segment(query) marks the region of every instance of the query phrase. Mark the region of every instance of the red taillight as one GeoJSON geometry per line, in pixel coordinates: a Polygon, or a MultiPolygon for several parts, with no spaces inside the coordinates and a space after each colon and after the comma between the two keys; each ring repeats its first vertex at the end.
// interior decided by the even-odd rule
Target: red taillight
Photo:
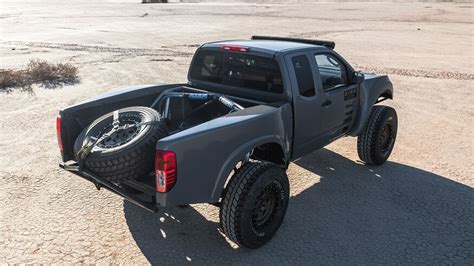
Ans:
{"type": "Polygon", "coordinates": [[[168,192],[176,182],[177,172],[176,156],[174,152],[168,151],[156,151],[155,160],[155,168],[156,188],[158,192],[168,192]]]}
{"type": "Polygon", "coordinates": [[[250,50],[250,48],[248,47],[238,46],[226,45],[222,45],[221,48],[225,50],[234,51],[245,52],[249,52],[250,50]]]}
{"type": "Polygon", "coordinates": [[[58,145],[61,152],[63,151],[63,145],[61,135],[61,117],[59,114],[56,119],[56,129],[58,145]]]}

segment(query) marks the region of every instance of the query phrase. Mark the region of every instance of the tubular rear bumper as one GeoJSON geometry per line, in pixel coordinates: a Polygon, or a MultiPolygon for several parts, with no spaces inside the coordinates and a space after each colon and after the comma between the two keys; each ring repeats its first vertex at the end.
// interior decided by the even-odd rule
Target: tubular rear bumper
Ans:
{"type": "MultiPolygon", "coordinates": [[[[104,188],[122,197],[140,207],[152,212],[157,212],[159,209],[155,202],[162,202],[162,198],[157,200],[155,196],[150,196],[151,201],[148,201],[137,195],[128,191],[113,183],[86,170],[80,168],[79,164],[76,162],[66,163],[60,163],[59,166],[65,170],[74,174],[86,180],[91,182],[95,185],[98,190],[104,188]]],[[[145,185],[140,187],[140,184],[134,183],[126,184],[143,191],[147,189],[145,185]]]]}

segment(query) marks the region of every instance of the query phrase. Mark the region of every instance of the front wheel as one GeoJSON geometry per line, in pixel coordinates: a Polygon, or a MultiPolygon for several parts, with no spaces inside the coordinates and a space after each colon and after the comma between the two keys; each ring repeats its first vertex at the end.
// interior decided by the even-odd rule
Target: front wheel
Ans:
{"type": "Polygon", "coordinates": [[[390,155],[393,149],[397,135],[398,119],[395,109],[385,106],[379,105],[381,106],[374,106],[371,111],[369,118],[363,131],[358,137],[357,147],[359,158],[367,164],[372,165],[380,165],[386,162],[390,155]]]}
{"type": "Polygon", "coordinates": [[[283,220],[287,209],[289,198],[289,185],[288,178],[284,170],[273,163],[265,162],[251,162],[244,165],[233,175],[225,193],[220,211],[220,220],[221,228],[226,235],[233,241],[239,245],[249,248],[257,248],[268,242],[275,234],[278,230],[283,220]]]}

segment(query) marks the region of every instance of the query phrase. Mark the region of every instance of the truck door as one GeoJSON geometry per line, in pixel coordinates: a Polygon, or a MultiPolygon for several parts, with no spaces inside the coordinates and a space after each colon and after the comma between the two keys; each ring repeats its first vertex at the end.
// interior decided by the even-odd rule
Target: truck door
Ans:
{"type": "Polygon", "coordinates": [[[316,84],[317,70],[314,62],[311,58],[312,54],[308,52],[302,52],[286,55],[285,60],[289,74],[292,90],[293,98],[294,120],[293,159],[298,158],[312,151],[325,145],[324,141],[321,137],[321,125],[322,95],[316,88],[316,84]]]}
{"type": "Polygon", "coordinates": [[[321,121],[320,135],[328,143],[346,133],[355,118],[355,108],[357,108],[356,100],[358,99],[358,84],[351,84],[351,80],[349,76],[352,72],[348,66],[335,53],[325,51],[313,53],[313,57],[316,64],[319,78],[317,87],[322,89],[322,98],[321,121]]]}

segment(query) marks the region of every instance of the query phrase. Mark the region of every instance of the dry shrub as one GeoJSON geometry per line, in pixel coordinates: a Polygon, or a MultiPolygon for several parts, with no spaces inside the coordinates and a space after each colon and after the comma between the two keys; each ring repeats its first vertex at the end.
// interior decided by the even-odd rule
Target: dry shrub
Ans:
{"type": "Polygon", "coordinates": [[[44,60],[37,59],[33,59],[27,65],[26,69],[18,70],[8,70],[0,71],[0,89],[7,90],[10,88],[21,88],[25,90],[31,90],[31,85],[38,82],[46,87],[52,87],[63,84],[70,84],[76,82],[78,77],[78,68],[68,63],[63,64],[63,63],[56,64],[50,63],[44,60]]]}
{"type": "Polygon", "coordinates": [[[68,82],[77,79],[77,68],[72,65],[68,63],[62,64],[64,63],[54,64],[50,63],[44,60],[34,59],[29,62],[26,70],[34,82],[53,81],[61,81],[68,82]]]}
{"type": "Polygon", "coordinates": [[[0,89],[5,89],[15,87],[26,89],[32,88],[31,87],[31,83],[32,85],[31,79],[28,74],[24,71],[12,70],[8,70],[0,72],[0,89]]]}

